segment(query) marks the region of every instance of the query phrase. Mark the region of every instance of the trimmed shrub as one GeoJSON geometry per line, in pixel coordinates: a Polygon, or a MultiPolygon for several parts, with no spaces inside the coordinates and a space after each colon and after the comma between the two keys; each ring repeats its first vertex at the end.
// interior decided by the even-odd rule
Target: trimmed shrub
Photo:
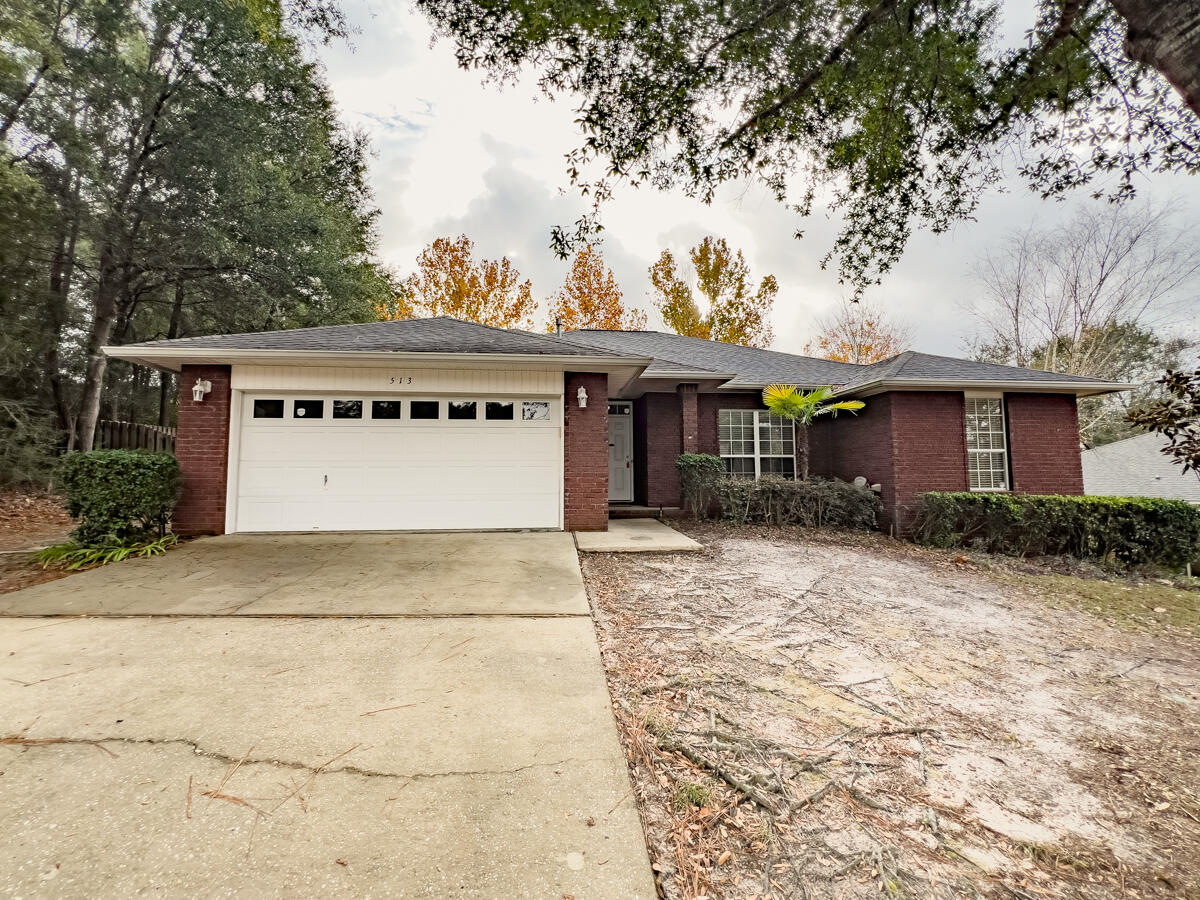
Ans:
{"type": "Polygon", "coordinates": [[[832,526],[868,530],[876,527],[881,505],[879,498],[868,487],[861,488],[846,482],[816,478],[799,481],[773,476],[766,476],[756,481],[742,478],[723,478],[717,483],[715,491],[723,518],[738,524],[756,523],[813,527],[832,526]]]}
{"type": "Polygon", "coordinates": [[[1151,498],[932,492],[920,496],[912,526],[913,538],[920,543],[943,547],[960,546],[1019,556],[1044,555],[1066,555],[1084,559],[1119,562],[1124,565],[1152,564],[1178,569],[1195,558],[1200,540],[1200,509],[1181,501],[1151,498]]]}
{"type": "Polygon", "coordinates": [[[695,519],[704,518],[715,496],[715,487],[720,480],[725,477],[726,470],[724,461],[716,456],[700,453],[685,453],[677,457],[676,464],[679,471],[681,493],[685,503],[695,519]]]}
{"type": "Polygon", "coordinates": [[[66,499],[65,506],[68,513],[80,522],[72,536],[81,547],[102,547],[121,546],[143,541],[152,536],[164,536],[174,506],[180,495],[182,479],[176,459],[171,454],[124,450],[103,450],[68,454],[63,460],[58,471],[58,482],[66,499]]]}

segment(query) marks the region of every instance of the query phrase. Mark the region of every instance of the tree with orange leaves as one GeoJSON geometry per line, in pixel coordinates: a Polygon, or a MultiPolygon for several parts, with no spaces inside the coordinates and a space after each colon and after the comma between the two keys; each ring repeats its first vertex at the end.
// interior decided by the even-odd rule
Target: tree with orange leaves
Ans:
{"type": "Polygon", "coordinates": [[[773,275],[764,276],[754,291],[748,265],[741,251],[732,251],[724,239],[709,236],[688,252],[695,272],[697,290],[708,306],[706,311],[701,310],[688,283],[678,274],[674,257],[670,250],[664,250],[650,270],[651,283],[656,295],[655,302],[667,327],[681,335],[761,348],[768,347],[773,337],[769,321],[771,308],[778,290],[778,284],[773,275]]]}
{"type": "Polygon", "coordinates": [[[846,300],[834,314],[817,320],[821,333],[805,346],[805,353],[836,361],[863,364],[869,364],[889,358],[909,349],[912,338],[912,327],[907,323],[890,317],[878,307],[866,301],[854,302],[846,300]]]}
{"type": "Polygon", "coordinates": [[[560,318],[564,330],[588,329],[611,330],[640,330],[646,328],[647,318],[645,313],[635,309],[627,310],[622,305],[622,293],[611,269],[606,266],[599,248],[591,243],[584,245],[575,256],[564,285],[552,300],[547,326],[547,331],[554,332],[560,318]]]}
{"type": "Polygon", "coordinates": [[[519,273],[506,256],[496,260],[475,260],[473,254],[474,243],[464,234],[455,239],[439,238],[423,250],[417,260],[417,271],[404,281],[402,290],[387,303],[376,307],[376,313],[382,319],[398,319],[429,316],[448,316],[499,328],[532,327],[535,305],[529,279],[521,281],[519,273]]]}

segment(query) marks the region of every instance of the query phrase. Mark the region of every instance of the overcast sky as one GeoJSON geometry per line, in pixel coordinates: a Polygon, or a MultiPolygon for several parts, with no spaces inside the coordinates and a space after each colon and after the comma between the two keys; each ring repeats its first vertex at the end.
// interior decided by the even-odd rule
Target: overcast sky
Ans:
{"type": "MultiPolygon", "coordinates": [[[[466,233],[476,244],[476,253],[491,259],[506,254],[532,283],[541,305],[560,286],[569,263],[557,259],[548,247],[552,226],[572,224],[587,204],[568,188],[562,156],[579,143],[570,102],[549,102],[528,82],[503,88],[482,84],[480,74],[458,70],[450,43],[430,44],[431,31],[423,16],[396,0],[348,0],[343,7],[358,32],[351,41],[318,50],[344,121],[369,132],[375,152],[370,177],[380,211],[381,252],[385,262],[408,274],[419,251],[436,237],[466,233]]],[[[807,221],[798,218],[757,189],[731,186],[710,207],[677,194],[627,189],[604,209],[603,252],[624,290],[626,303],[647,310],[651,329],[662,325],[649,300],[647,269],[666,246],[681,257],[707,233],[719,235],[744,252],[755,278],[774,273],[781,287],[774,308],[775,349],[799,353],[814,334],[814,319],[836,307],[844,295],[834,271],[822,271],[819,264],[837,230],[819,208],[807,221]],[[799,242],[791,236],[798,226],[806,233],[799,242]]],[[[1004,192],[995,192],[982,204],[975,222],[962,223],[947,235],[916,234],[903,261],[869,296],[914,327],[914,349],[959,356],[975,325],[964,309],[975,288],[971,275],[973,262],[1015,228],[1050,223],[1069,214],[1069,204],[1041,201],[1013,178],[1004,192]]],[[[1141,180],[1139,190],[1152,200],[1179,199],[1183,209],[1200,210],[1200,179],[1175,176],[1141,180]]],[[[1009,4],[1012,30],[1024,27],[1029,0],[1009,4]]]]}

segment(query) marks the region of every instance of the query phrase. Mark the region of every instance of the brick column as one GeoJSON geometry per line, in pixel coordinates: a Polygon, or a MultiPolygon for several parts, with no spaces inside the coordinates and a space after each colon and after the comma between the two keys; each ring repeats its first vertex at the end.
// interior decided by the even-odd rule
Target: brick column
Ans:
{"type": "Polygon", "coordinates": [[[226,493],[230,422],[231,372],[229,365],[184,365],[179,377],[179,386],[176,454],[183,477],[183,493],[173,515],[172,530],[181,535],[222,534],[225,530],[226,493]],[[198,379],[211,381],[212,389],[200,403],[192,399],[192,388],[198,379]]]}
{"type": "Polygon", "coordinates": [[[682,453],[697,453],[699,449],[698,384],[685,383],[678,385],[677,390],[680,400],[682,428],[682,453]]]}
{"type": "Polygon", "coordinates": [[[565,376],[564,419],[564,527],[568,531],[583,530],[605,531],[608,525],[608,471],[607,374],[567,372],[565,376]],[[587,408],[579,408],[577,396],[580,386],[587,392],[587,408]]]}

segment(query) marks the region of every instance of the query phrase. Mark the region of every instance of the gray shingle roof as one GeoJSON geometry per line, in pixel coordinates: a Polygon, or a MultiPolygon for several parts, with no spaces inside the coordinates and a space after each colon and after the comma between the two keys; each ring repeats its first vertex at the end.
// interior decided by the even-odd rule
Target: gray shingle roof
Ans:
{"type": "Polygon", "coordinates": [[[862,366],[652,331],[615,331],[582,330],[569,332],[566,336],[569,340],[599,348],[655,358],[645,374],[667,374],[682,370],[734,374],[727,387],[760,387],[775,382],[811,387],[842,383],[866,368],[862,366]]]}
{"type": "Polygon", "coordinates": [[[174,350],[248,351],[461,353],[596,357],[652,361],[643,374],[685,378],[707,372],[726,388],[756,389],[776,382],[811,388],[830,384],[846,392],[883,381],[947,386],[985,382],[1038,385],[1096,387],[1101,392],[1110,388],[1093,380],[1028,369],[983,363],[910,351],[872,365],[858,365],[681,336],[662,332],[582,330],[569,332],[561,338],[550,334],[495,328],[445,317],[393,321],[154,341],[119,347],[124,358],[134,358],[128,351],[143,352],[147,358],[174,350]]]}
{"type": "Polygon", "coordinates": [[[1098,496],[1142,496],[1184,500],[1191,503],[1200,504],[1200,480],[1195,473],[1182,473],[1181,468],[1160,452],[1166,441],[1162,436],[1150,432],[1128,438],[1082,452],[1082,463],[1085,493],[1098,496]]]}
{"type": "Polygon", "coordinates": [[[446,317],[416,319],[226,335],[217,335],[146,342],[131,346],[147,350],[186,348],[203,349],[392,352],[429,352],[580,356],[612,356],[618,359],[622,354],[532,332],[494,328],[446,317]]]}
{"type": "Polygon", "coordinates": [[[1094,385],[1098,379],[1061,374],[1042,370],[980,362],[910,351],[906,351],[896,356],[862,368],[858,375],[844,384],[843,389],[848,390],[880,380],[893,381],[928,381],[933,382],[980,381],[1029,382],[1031,386],[1039,383],[1094,385]]]}

